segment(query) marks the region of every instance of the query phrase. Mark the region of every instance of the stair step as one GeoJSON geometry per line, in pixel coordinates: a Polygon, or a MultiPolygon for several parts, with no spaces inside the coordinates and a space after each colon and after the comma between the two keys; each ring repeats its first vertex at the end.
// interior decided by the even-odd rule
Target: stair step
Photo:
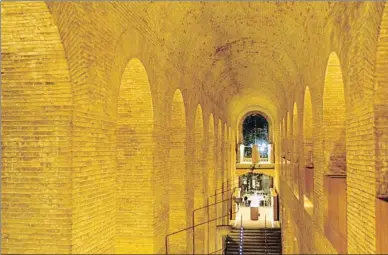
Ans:
{"type": "MultiPolygon", "coordinates": [[[[243,246],[246,247],[264,247],[265,245],[265,243],[245,243],[244,241],[243,246]]],[[[276,243],[275,242],[271,243],[267,243],[266,245],[271,247],[274,246],[280,246],[280,243],[276,243]]],[[[238,246],[241,244],[237,243],[229,243],[226,245],[232,246],[230,247],[234,246],[238,246]]]]}
{"type": "MultiPolygon", "coordinates": [[[[266,249],[243,249],[243,251],[251,252],[254,251],[265,251],[266,249]]],[[[268,249],[266,250],[272,252],[277,252],[281,251],[281,248],[278,248],[274,249],[268,249]]],[[[229,249],[228,247],[227,251],[238,251],[240,250],[236,248],[232,249],[234,248],[229,249]]]]}
{"type": "MultiPolygon", "coordinates": [[[[263,235],[243,235],[243,238],[265,238],[265,237],[267,238],[278,239],[282,237],[279,235],[275,236],[271,235],[265,235],[267,236],[263,235]]],[[[231,235],[230,238],[240,238],[240,235],[231,235]]]]}
{"type": "MultiPolygon", "coordinates": [[[[276,255],[281,254],[282,250],[281,235],[281,228],[276,228],[274,229],[258,229],[248,230],[244,229],[243,234],[243,255],[276,255]]],[[[226,245],[226,255],[239,255],[240,247],[240,229],[234,229],[229,233],[226,245]]]]}
{"type": "MultiPolygon", "coordinates": [[[[244,235],[262,235],[266,234],[279,235],[282,233],[280,232],[243,232],[244,235]]],[[[229,234],[238,235],[241,233],[239,232],[232,232],[229,234]]]]}
{"type": "MultiPolygon", "coordinates": [[[[249,238],[243,237],[243,240],[258,241],[266,241],[264,240],[271,241],[277,241],[282,239],[280,237],[276,238],[270,238],[266,237],[268,238],[262,237],[255,237],[249,238]]],[[[236,237],[234,238],[228,238],[228,241],[232,241],[239,242],[240,240],[240,238],[236,237]]]]}
{"type": "MultiPolygon", "coordinates": [[[[263,233],[281,233],[281,231],[275,231],[265,230],[267,231],[263,230],[251,231],[243,230],[243,233],[256,233],[254,234],[263,233]]],[[[238,230],[240,231],[232,231],[229,233],[239,233],[242,231],[238,230]]]]}
{"type": "MultiPolygon", "coordinates": [[[[263,250],[243,250],[243,254],[250,253],[263,253],[267,252],[268,253],[280,253],[282,252],[281,249],[275,249],[277,250],[271,249],[273,250],[269,249],[266,249],[268,250],[261,249],[263,250]]],[[[227,255],[228,253],[232,253],[236,252],[239,253],[239,250],[235,249],[237,250],[231,250],[227,249],[227,255]]]]}
{"type": "MultiPolygon", "coordinates": [[[[262,245],[243,245],[243,248],[246,249],[265,249],[266,246],[262,245]]],[[[281,248],[281,245],[279,244],[275,245],[268,246],[267,244],[267,248],[271,249],[280,248],[281,248]]],[[[239,249],[239,245],[228,245],[228,248],[232,248],[239,249]]]]}
{"type": "MultiPolygon", "coordinates": [[[[265,244],[269,245],[276,244],[280,244],[280,242],[278,241],[266,241],[268,242],[262,241],[249,241],[243,240],[243,244],[252,245],[265,245],[265,244]]],[[[227,242],[227,244],[233,245],[234,244],[240,244],[240,241],[229,241],[231,242],[227,242]]]]}
{"type": "MultiPolygon", "coordinates": [[[[281,228],[266,228],[250,229],[245,229],[244,227],[244,231],[248,232],[252,232],[267,231],[281,231],[281,228]]],[[[241,228],[234,228],[236,229],[232,229],[232,231],[240,231],[241,228]]]]}
{"type": "MultiPolygon", "coordinates": [[[[244,252],[243,255],[277,255],[282,253],[280,252],[272,252],[266,251],[268,252],[262,251],[259,251],[255,252],[244,252]]],[[[239,252],[237,251],[227,251],[226,255],[239,255],[239,252]]]]}
{"type": "MultiPolygon", "coordinates": [[[[279,235],[273,236],[275,235],[243,235],[243,238],[267,238],[278,239],[282,237],[279,235]]],[[[240,238],[240,235],[231,235],[228,237],[233,238],[240,238]]]]}

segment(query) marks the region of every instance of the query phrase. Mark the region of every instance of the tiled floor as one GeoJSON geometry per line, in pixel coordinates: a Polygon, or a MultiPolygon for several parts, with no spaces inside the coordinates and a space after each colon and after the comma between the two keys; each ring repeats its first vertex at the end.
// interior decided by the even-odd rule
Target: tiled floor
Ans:
{"type": "Polygon", "coordinates": [[[241,206],[239,211],[236,216],[236,221],[232,220],[231,223],[232,227],[240,228],[241,224],[241,216],[243,217],[242,222],[243,228],[250,229],[255,229],[267,227],[267,228],[278,227],[279,227],[279,222],[273,222],[272,209],[272,207],[260,207],[259,210],[260,215],[258,220],[250,220],[250,208],[241,206]]]}

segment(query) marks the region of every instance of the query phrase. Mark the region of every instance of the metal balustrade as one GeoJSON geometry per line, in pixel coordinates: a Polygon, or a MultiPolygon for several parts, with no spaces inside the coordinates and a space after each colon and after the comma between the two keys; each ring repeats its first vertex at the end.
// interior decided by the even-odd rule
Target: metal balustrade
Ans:
{"type": "MultiPolygon", "coordinates": [[[[223,188],[215,189],[215,194],[208,196],[207,201],[207,205],[197,208],[193,210],[192,215],[193,219],[192,226],[174,232],[166,235],[165,240],[165,250],[167,255],[169,251],[168,246],[169,245],[168,241],[170,237],[179,233],[186,231],[192,231],[193,235],[193,254],[195,254],[195,228],[203,225],[207,224],[208,228],[208,234],[209,232],[209,223],[221,219],[227,218],[231,219],[233,215],[238,213],[240,208],[234,213],[232,209],[233,203],[233,193],[237,186],[227,190],[223,190],[224,188],[224,184],[228,184],[234,182],[238,183],[238,176],[237,178],[229,179],[225,182],[222,183],[223,188]],[[214,206],[223,203],[227,202],[230,201],[230,208],[226,214],[209,220],[209,210],[210,206],[214,206]],[[195,212],[205,208],[209,209],[207,210],[208,216],[208,220],[199,224],[195,224],[195,212]],[[215,196],[222,194],[226,193],[231,191],[230,198],[216,202],[212,204],[209,204],[209,198],[215,196]],[[221,194],[216,192],[222,190],[221,194]]],[[[209,250],[209,233],[208,235],[208,252],[209,250]]],[[[208,254],[213,254],[219,250],[218,250],[208,254]]]]}

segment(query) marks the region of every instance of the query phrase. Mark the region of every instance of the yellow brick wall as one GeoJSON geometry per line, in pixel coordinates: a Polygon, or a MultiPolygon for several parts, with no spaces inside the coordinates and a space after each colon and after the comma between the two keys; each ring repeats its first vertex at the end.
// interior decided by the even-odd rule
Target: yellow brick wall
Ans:
{"type": "MultiPolygon", "coordinates": [[[[207,46],[213,53],[215,45],[203,46],[201,37],[190,44],[176,40],[180,28],[169,29],[172,19],[180,20],[195,32],[202,9],[193,3],[155,3],[133,2],[129,3],[65,2],[12,2],[2,4],[2,191],[2,253],[118,253],[126,249],[155,253],[165,253],[164,238],[172,229],[191,224],[196,192],[212,195],[211,178],[212,153],[208,153],[212,134],[211,113],[214,119],[214,141],[215,187],[220,192],[228,188],[226,181],[233,176],[233,137],[230,126],[233,109],[225,107],[230,96],[215,74],[223,64],[217,63],[215,68],[201,69],[201,58],[196,58],[189,49],[200,51],[207,46]],[[139,59],[149,83],[136,82],[136,91],[147,87],[146,111],[136,111],[140,94],[132,93],[122,102],[123,78],[132,71],[127,68],[132,59],[139,59]],[[176,161],[182,161],[181,184],[171,177],[176,170],[173,158],[176,137],[187,150],[177,156],[176,161]],[[200,151],[197,143],[196,110],[199,104],[202,109],[202,138],[205,142],[200,151]],[[181,126],[174,124],[177,117],[174,93],[179,88],[182,94],[185,116],[179,113],[181,126]],[[133,146],[125,141],[137,136],[116,133],[121,125],[142,137],[142,142],[133,146]],[[121,123],[119,108],[130,103],[131,123],[121,123]],[[178,221],[172,221],[174,205],[171,200],[181,203],[182,210],[174,213],[187,216],[178,221]],[[146,150],[127,162],[125,153],[146,150]],[[134,210],[145,219],[128,221],[134,210]],[[170,129],[185,130],[185,137],[170,133],[170,129]],[[201,178],[199,191],[195,187],[197,176],[201,178]],[[200,152],[204,155],[198,165],[196,159],[200,152]],[[140,240],[146,240],[147,245],[138,246],[140,240]],[[184,16],[192,6],[193,10],[188,17],[184,16]],[[135,230],[143,225],[145,231],[135,230]]],[[[280,171],[281,205],[286,208],[282,220],[291,222],[284,225],[284,246],[288,252],[336,253],[323,231],[323,176],[328,171],[325,159],[327,144],[335,139],[346,142],[346,148],[348,244],[348,253],[370,253],[375,251],[375,210],[376,180],[384,180],[386,169],[386,78],[386,9],[384,2],[322,3],[311,13],[322,23],[305,24],[311,48],[308,54],[311,62],[298,65],[298,81],[284,81],[291,89],[284,92],[287,100],[278,104],[278,114],[273,116],[275,128],[283,121],[282,128],[274,129],[276,162],[276,173],[280,171]],[[305,108],[303,98],[306,85],[311,89],[314,168],[314,213],[311,217],[303,208],[303,199],[296,199],[292,191],[297,189],[302,194],[303,175],[294,175],[303,165],[279,165],[280,152],[290,152],[301,162],[302,153],[294,154],[303,140],[305,108]],[[326,72],[329,56],[333,51],[337,54],[342,76],[344,100],[342,118],[333,118],[339,109],[337,104],[329,105],[324,99],[326,82],[326,72]],[[327,116],[345,123],[346,136],[338,137],[326,130],[327,116]],[[298,104],[297,119],[293,115],[293,103],[298,104]],[[293,127],[296,119],[298,130],[293,127]],[[292,141],[294,132],[298,136],[292,141]]],[[[192,233],[182,236],[176,248],[192,252],[192,233]]],[[[217,216],[224,214],[229,207],[218,205],[217,216]]],[[[195,250],[207,251],[206,241],[195,250]]],[[[334,98],[339,92],[334,89],[330,97],[334,98]]]]}
{"type": "MultiPolygon", "coordinates": [[[[204,185],[205,183],[204,174],[205,170],[204,159],[204,128],[202,110],[200,104],[197,108],[195,118],[195,160],[194,183],[194,208],[199,208],[205,206],[205,189],[204,185]]],[[[195,229],[195,254],[200,254],[204,253],[205,243],[205,226],[200,226],[195,229]]],[[[205,215],[205,210],[198,210],[195,215],[195,219],[194,223],[198,224],[206,220],[205,215]]]]}
{"type": "MultiPolygon", "coordinates": [[[[185,170],[183,172],[186,153],[186,121],[184,100],[179,89],[177,89],[174,94],[172,102],[169,131],[170,140],[169,141],[170,145],[169,160],[169,189],[168,193],[169,199],[169,226],[168,230],[170,234],[185,228],[189,225],[188,218],[187,206],[186,183],[187,179],[185,170]],[[180,210],[176,210],[176,208],[180,208],[180,210]]],[[[169,238],[169,247],[171,247],[169,252],[174,253],[179,253],[184,254],[187,250],[187,232],[185,231],[181,233],[173,236],[169,238]]]]}
{"type": "MultiPolygon", "coordinates": [[[[283,215],[283,222],[290,220],[300,222],[299,231],[288,231],[286,227],[284,232],[302,235],[296,240],[304,240],[295,244],[286,238],[283,243],[290,253],[300,247],[302,253],[336,253],[335,249],[327,239],[323,231],[323,213],[325,205],[323,193],[323,175],[329,170],[324,156],[328,146],[332,147],[334,140],[338,141],[337,149],[346,153],[347,193],[347,230],[348,253],[374,253],[376,248],[375,239],[376,231],[374,198],[376,194],[374,184],[376,180],[374,169],[375,161],[375,154],[381,147],[374,145],[373,110],[377,100],[373,100],[375,78],[384,76],[375,71],[378,35],[380,31],[380,25],[384,3],[364,3],[357,5],[348,5],[344,3],[334,6],[332,14],[342,13],[341,17],[336,20],[330,17],[325,28],[328,32],[322,36],[328,39],[320,39],[325,42],[318,51],[322,52],[316,58],[316,66],[311,66],[309,74],[302,78],[303,90],[306,85],[310,88],[312,106],[314,169],[314,213],[311,217],[303,208],[303,203],[297,200],[295,196],[289,195],[292,189],[287,182],[287,178],[283,172],[281,185],[282,207],[291,208],[287,215],[283,215]],[[337,53],[342,73],[344,96],[342,100],[342,108],[332,100],[338,98],[341,87],[336,86],[328,97],[332,103],[327,104],[324,98],[327,81],[332,82],[339,77],[332,74],[325,77],[327,70],[334,66],[327,66],[329,55],[333,52],[337,53]],[[330,131],[342,120],[347,135],[330,131]],[[329,130],[326,130],[327,120],[334,121],[328,125],[329,130]],[[313,238],[311,242],[307,241],[312,234],[313,238]],[[339,115],[341,109],[344,113],[339,115]],[[351,30],[345,30],[350,26],[351,30]],[[343,146],[346,141],[346,147],[343,146]]],[[[303,104],[302,89],[296,90],[294,96],[298,104],[303,104]]],[[[343,154],[337,158],[337,164],[346,161],[343,154]]],[[[282,116],[286,116],[291,109],[290,107],[282,111],[282,116]]],[[[286,165],[280,165],[280,171],[286,171],[286,165]]],[[[298,118],[303,118],[303,116],[299,110],[298,118]]],[[[382,157],[376,162],[385,162],[382,157]]]]}
{"type": "Polygon", "coordinates": [[[310,152],[312,152],[313,133],[312,124],[313,126],[312,117],[312,104],[311,99],[310,90],[308,86],[306,86],[303,99],[303,119],[302,123],[303,125],[303,144],[304,142],[303,151],[303,156],[304,158],[303,163],[305,163],[309,162],[310,158],[310,152]]]}
{"type": "MultiPolygon", "coordinates": [[[[153,154],[153,122],[152,99],[147,74],[140,60],[132,58],[129,62],[122,76],[121,80],[117,110],[116,131],[117,174],[116,185],[117,190],[116,199],[116,225],[115,252],[125,254],[129,252],[147,253],[153,251],[153,231],[149,231],[147,226],[153,225],[153,204],[152,183],[148,180],[152,176],[153,154]]],[[[97,208],[102,207],[99,204],[97,208]]]]}
{"type": "MultiPolygon", "coordinates": [[[[216,188],[216,159],[215,134],[215,130],[214,119],[213,114],[209,114],[209,124],[208,135],[209,133],[208,146],[209,150],[207,156],[207,167],[206,171],[208,172],[208,199],[206,202],[210,204],[215,204],[215,196],[214,196],[216,188]]],[[[212,252],[216,250],[216,242],[215,238],[213,238],[216,234],[216,221],[214,221],[209,224],[209,252],[212,252]]],[[[209,209],[209,219],[213,219],[217,217],[216,210],[216,206],[211,206],[209,209]]]]}
{"type": "MultiPolygon", "coordinates": [[[[186,220],[172,222],[180,225],[191,225],[191,213],[194,207],[194,157],[193,143],[195,107],[200,103],[207,115],[213,113],[215,119],[225,121],[224,112],[201,90],[197,90],[191,75],[182,75],[179,81],[168,74],[177,70],[169,61],[160,41],[140,18],[139,13],[145,11],[147,4],[133,2],[129,12],[113,3],[47,3],[2,3],[2,21],[6,28],[2,28],[2,47],[4,66],[2,99],[3,165],[4,169],[2,182],[3,224],[2,253],[106,253],[135,252],[160,253],[165,251],[164,238],[174,224],[169,224],[169,185],[171,174],[166,170],[170,164],[170,148],[175,144],[166,129],[170,124],[170,115],[175,88],[181,87],[185,99],[186,111],[186,154],[180,155],[187,182],[180,182],[181,198],[174,201],[186,201],[186,208],[175,212],[186,216],[186,220]],[[135,146],[125,142],[136,137],[116,133],[116,127],[120,126],[118,107],[123,74],[130,60],[135,58],[141,61],[149,81],[148,105],[146,109],[152,111],[152,115],[137,111],[133,104],[142,94],[128,97],[123,104],[130,105],[131,123],[124,123],[132,126],[131,132],[139,131],[143,141],[135,146]],[[23,189],[35,189],[37,194],[24,193],[19,183],[25,183],[23,189]],[[152,123],[148,128],[142,128],[144,117],[152,123]],[[143,160],[149,161],[135,169],[134,164],[143,160]],[[29,180],[18,180],[20,172],[29,180]],[[23,29],[14,29],[14,24],[22,24],[23,29]],[[44,220],[47,227],[36,225],[44,220]],[[131,157],[137,151],[136,161],[131,157]],[[19,222],[22,214],[26,221],[19,222]],[[30,107],[31,111],[19,111],[30,107]],[[21,74],[29,80],[20,79],[21,74]],[[32,208],[26,211],[17,208],[32,208]],[[130,155],[131,161],[124,159],[130,155]],[[136,219],[141,214],[144,218],[136,219]]],[[[191,253],[192,233],[187,232],[187,252],[191,253]]],[[[207,123],[204,127],[204,138],[208,134],[207,123]]],[[[205,188],[208,182],[207,174],[203,180],[205,188]]],[[[221,145],[221,139],[214,139],[216,144],[221,145]]],[[[224,158],[218,157],[219,166],[224,158]]],[[[217,180],[221,186],[223,173],[222,176],[217,180]]],[[[133,86],[139,86],[139,82],[134,82],[133,86]]]]}
{"type": "Polygon", "coordinates": [[[335,52],[332,52],[329,57],[325,78],[325,84],[323,98],[323,127],[324,137],[323,141],[324,151],[325,168],[327,172],[346,174],[346,163],[345,134],[345,121],[346,117],[345,108],[345,104],[344,85],[342,79],[342,74],[341,65],[335,52]]]}
{"type": "Polygon", "coordinates": [[[73,108],[72,99],[72,85],[70,81],[69,68],[59,32],[49,11],[44,3],[24,3],[2,3],[1,7],[2,97],[1,103],[2,111],[2,176],[1,199],[2,209],[1,218],[2,238],[1,243],[2,253],[20,254],[25,253],[70,253],[72,243],[72,211],[74,204],[72,197],[72,164],[75,159],[72,154],[72,135],[74,131],[72,123],[73,108]]]}
{"type": "Polygon", "coordinates": [[[378,195],[388,196],[388,171],[387,150],[388,138],[387,127],[388,119],[387,115],[388,109],[387,102],[388,92],[387,61],[388,53],[386,49],[388,41],[387,39],[388,29],[388,6],[386,3],[380,26],[380,31],[378,39],[376,61],[376,69],[374,89],[374,95],[375,107],[374,105],[376,132],[376,165],[378,185],[377,189],[378,195]]]}

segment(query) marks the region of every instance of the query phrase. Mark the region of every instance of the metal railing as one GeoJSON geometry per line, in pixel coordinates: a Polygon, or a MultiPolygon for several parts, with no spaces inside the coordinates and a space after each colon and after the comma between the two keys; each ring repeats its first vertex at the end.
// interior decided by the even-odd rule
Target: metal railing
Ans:
{"type": "MultiPolygon", "coordinates": [[[[166,255],[168,254],[168,240],[170,236],[186,231],[192,230],[193,236],[193,254],[195,254],[195,227],[197,227],[206,224],[208,225],[208,252],[209,250],[209,223],[219,219],[222,219],[229,216],[230,220],[231,219],[233,215],[239,212],[239,207],[237,211],[233,213],[232,207],[233,205],[233,195],[234,191],[237,187],[227,190],[223,190],[225,182],[227,185],[233,181],[234,181],[238,180],[238,176],[237,178],[231,178],[222,183],[222,188],[216,189],[215,190],[215,194],[207,197],[207,205],[193,210],[192,215],[193,219],[192,220],[192,226],[174,232],[166,235],[165,240],[165,245],[166,255]],[[218,204],[228,202],[226,201],[231,201],[230,206],[231,207],[227,214],[221,216],[214,219],[209,220],[209,214],[210,214],[209,210],[210,206],[213,206],[218,204]],[[195,224],[195,212],[201,209],[206,209],[204,208],[208,208],[207,213],[207,220],[208,221],[197,224],[195,224]],[[230,197],[230,198],[223,200],[217,202],[217,195],[218,195],[223,194],[227,192],[231,192],[230,197]],[[209,204],[209,198],[213,196],[216,196],[216,202],[212,204],[209,204]],[[222,190],[222,192],[221,193],[217,193],[218,190],[222,190]]],[[[215,251],[216,252],[220,250],[215,251]]]]}
{"type": "MultiPolygon", "coordinates": [[[[192,226],[194,226],[193,229],[193,254],[195,254],[195,227],[198,225],[195,225],[195,212],[202,209],[208,208],[215,205],[229,201],[232,201],[233,199],[233,197],[232,197],[225,200],[219,201],[215,203],[198,208],[194,210],[193,209],[192,218],[192,226]]],[[[209,224],[208,226],[208,239],[210,235],[209,228],[209,224]]],[[[213,220],[210,220],[208,219],[207,223],[211,223],[209,222],[213,220]]],[[[209,240],[208,243],[208,251],[209,249],[209,240]]],[[[209,215],[209,208],[208,210],[208,217],[209,215]]],[[[227,216],[229,216],[229,210],[227,216]]],[[[225,217],[220,217],[223,218],[225,217]]],[[[235,213],[237,213],[236,211],[235,213]]]]}
{"type": "MultiPolygon", "coordinates": [[[[189,230],[194,230],[194,228],[217,220],[225,217],[229,216],[229,211],[227,214],[202,223],[197,224],[193,226],[191,226],[187,228],[174,232],[167,235],[166,236],[165,241],[166,255],[168,254],[168,238],[172,235],[174,235],[181,232],[189,230]]],[[[193,254],[195,254],[195,246],[193,246],[193,254]]],[[[195,236],[193,232],[193,239],[195,239],[195,236]]],[[[233,213],[234,214],[238,212],[233,213]]]]}

